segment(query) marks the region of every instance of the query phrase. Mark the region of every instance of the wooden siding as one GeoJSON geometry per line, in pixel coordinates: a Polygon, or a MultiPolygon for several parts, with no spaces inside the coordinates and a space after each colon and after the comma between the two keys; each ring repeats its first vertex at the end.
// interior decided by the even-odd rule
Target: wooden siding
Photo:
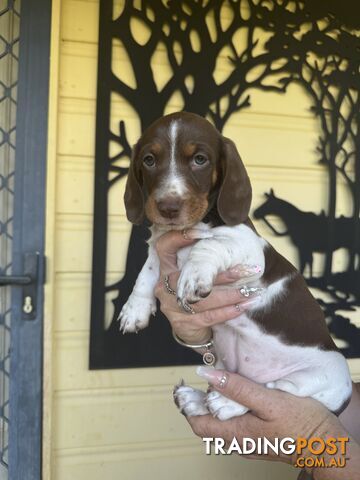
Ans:
{"type": "MultiPolygon", "coordinates": [[[[296,478],[297,473],[284,465],[244,461],[234,457],[206,457],[200,440],[195,438],[183,418],[175,409],[172,399],[172,387],[182,376],[192,385],[202,385],[192,367],[177,367],[96,371],[88,371],[92,236],[92,226],[98,19],[98,2],[94,0],[55,0],[54,4],[50,125],[47,236],[49,271],[46,302],[45,359],[45,453],[44,478],[54,480],[91,480],[108,479],[134,480],[143,476],[150,480],[181,479],[281,479],[296,478]]],[[[291,87],[286,97],[271,93],[252,92],[252,108],[233,117],[224,133],[236,141],[252,180],[255,206],[261,203],[264,192],[273,187],[277,195],[287,199],[305,210],[314,210],[327,191],[323,168],[315,164],[313,155],[317,136],[317,125],[307,109],[308,104],[297,87],[291,87]]],[[[126,220],[122,200],[123,184],[110,198],[109,277],[117,278],[124,270],[130,226],[126,220]]],[[[139,133],[138,121],[129,107],[117,96],[112,107],[113,117],[126,119],[130,140],[135,141],[139,133]]],[[[259,223],[258,228],[283,254],[296,263],[296,252],[285,239],[275,238],[259,223]]],[[[116,47],[116,62],[126,65],[126,58],[121,47],[116,47]]],[[[159,63],[160,76],[167,71],[161,51],[156,59],[159,63]]],[[[344,214],[348,213],[345,188],[340,189],[344,214]]],[[[355,375],[360,373],[359,363],[353,360],[352,365],[355,375]]],[[[170,111],[176,111],[180,106],[175,100],[169,106],[170,111]]],[[[335,260],[340,267],[343,260],[341,252],[336,254],[335,260]]],[[[219,63],[219,69],[226,71],[226,56],[219,63]]],[[[316,258],[315,269],[319,269],[323,259],[316,258]]]]}

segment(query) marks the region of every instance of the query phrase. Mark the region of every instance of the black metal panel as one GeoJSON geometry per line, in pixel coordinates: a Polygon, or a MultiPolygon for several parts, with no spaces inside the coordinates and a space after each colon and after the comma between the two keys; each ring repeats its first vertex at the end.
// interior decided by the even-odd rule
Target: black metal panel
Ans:
{"type": "Polygon", "coordinates": [[[350,345],[344,350],[350,357],[359,355],[359,336],[356,326],[346,327],[346,319],[340,319],[335,310],[359,306],[359,294],[348,289],[345,284],[359,282],[359,225],[360,150],[358,140],[359,110],[359,27],[356,0],[341,4],[316,0],[233,0],[175,1],[147,0],[126,2],[120,14],[113,18],[113,0],[104,0],[100,6],[100,16],[94,226],[90,368],[105,368],[183,364],[199,361],[193,354],[173,343],[167,322],[159,312],[148,328],[137,335],[122,336],[118,331],[117,316],[129,294],[146,255],[146,225],[132,229],[124,277],[110,285],[106,284],[109,194],[127,174],[126,162],[131,154],[127,133],[128,128],[123,118],[119,119],[117,132],[110,130],[111,94],[120,95],[137,113],[141,130],[164,113],[173,94],[181,92],[185,110],[207,116],[221,132],[233,114],[251,107],[251,91],[255,89],[286,94],[288,86],[295,83],[307,94],[312,113],[319,119],[318,161],[327,166],[329,191],[325,226],[322,230],[326,245],[321,251],[325,256],[325,271],[320,279],[309,278],[309,285],[315,285],[325,292],[334,292],[340,288],[348,299],[334,305],[324,305],[326,314],[333,319],[334,333],[350,345]],[[349,275],[332,272],[332,259],[336,241],[336,178],[340,173],[347,183],[353,205],[352,230],[347,232],[349,247],[349,275]],[[126,84],[113,72],[113,41],[119,41],[129,57],[137,88],[126,84]],[[172,74],[162,87],[157,86],[151,60],[160,44],[165,51],[172,74]],[[224,47],[228,47],[229,76],[219,83],[214,80],[216,62],[224,47]],[[106,295],[114,294],[111,326],[105,329],[104,315],[106,295]],[[139,41],[133,28],[135,19],[149,32],[147,40],[139,41]],[[206,19],[211,12],[215,37],[211,35],[206,19]],[[119,153],[110,158],[110,141],[118,146],[119,153]],[[258,29],[265,31],[268,39],[262,42],[257,36],[258,29]],[[242,29],[248,33],[236,41],[234,34],[242,29]],[[226,3],[227,26],[223,24],[223,7],[226,3]]]}

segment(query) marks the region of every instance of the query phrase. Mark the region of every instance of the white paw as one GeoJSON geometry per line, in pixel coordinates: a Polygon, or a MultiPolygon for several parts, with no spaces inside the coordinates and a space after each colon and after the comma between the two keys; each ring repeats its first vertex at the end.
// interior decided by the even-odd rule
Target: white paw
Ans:
{"type": "Polygon", "coordinates": [[[201,263],[190,261],[188,261],[183,268],[177,284],[177,295],[180,302],[188,304],[194,303],[208,296],[211,292],[214,280],[218,270],[210,263],[201,263]]]}
{"type": "Polygon", "coordinates": [[[120,313],[118,319],[120,322],[120,329],[123,333],[136,332],[147,327],[149,323],[150,316],[155,314],[156,310],[156,303],[155,299],[143,298],[132,293],[120,313]]]}
{"type": "Polygon", "coordinates": [[[243,415],[250,409],[225,397],[217,391],[212,391],[207,394],[206,404],[212,415],[222,421],[227,420],[234,417],[243,415]]]}
{"type": "Polygon", "coordinates": [[[205,415],[209,413],[209,412],[205,405],[206,393],[199,390],[186,385],[182,382],[177,386],[176,386],[173,393],[176,405],[178,406],[179,410],[187,416],[192,416],[205,415]]]}

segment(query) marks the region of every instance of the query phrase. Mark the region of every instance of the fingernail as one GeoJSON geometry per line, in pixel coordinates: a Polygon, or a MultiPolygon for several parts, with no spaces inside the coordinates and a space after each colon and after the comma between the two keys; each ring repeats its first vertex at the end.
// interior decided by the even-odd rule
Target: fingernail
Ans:
{"type": "Polygon", "coordinates": [[[261,297],[261,295],[257,295],[259,296],[255,296],[235,305],[235,309],[239,312],[247,311],[246,310],[246,309],[254,305],[260,301],[261,297]]]}
{"type": "Polygon", "coordinates": [[[209,231],[200,229],[192,228],[194,229],[185,230],[185,234],[187,238],[192,239],[204,239],[213,238],[213,234],[209,231]]]}
{"type": "Polygon", "coordinates": [[[260,265],[236,265],[228,270],[229,273],[235,277],[245,277],[253,275],[262,272],[262,269],[260,265]]]}
{"type": "Polygon", "coordinates": [[[206,380],[213,385],[223,388],[226,384],[228,378],[226,374],[223,370],[217,370],[212,367],[199,366],[196,370],[197,375],[206,380]]]}
{"type": "Polygon", "coordinates": [[[213,367],[202,366],[198,366],[196,370],[197,375],[207,380],[211,383],[214,383],[222,377],[223,373],[222,371],[214,369],[213,367]]]}

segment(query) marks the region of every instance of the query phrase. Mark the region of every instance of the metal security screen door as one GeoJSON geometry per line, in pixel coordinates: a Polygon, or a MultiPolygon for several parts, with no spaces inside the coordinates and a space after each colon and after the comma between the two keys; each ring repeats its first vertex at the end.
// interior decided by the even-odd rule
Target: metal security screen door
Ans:
{"type": "MultiPolygon", "coordinates": [[[[16,94],[18,74],[18,52],[20,21],[19,12],[20,4],[16,1],[11,8],[5,9],[3,4],[0,16],[1,33],[0,62],[0,145],[0,270],[1,275],[12,273],[12,225],[14,205],[14,197],[15,136],[16,114],[16,94]]],[[[7,479],[8,460],[9,424],[9,401],[10,345],[11,323],[10,319],[11,307],[11,286],[3,286],[0,290],[0,405],[1,409],[0,424],[0,479],[7,479]]]]}
{"type": "Polygon", "coordinates": [[[39,480],[41,475],[42,367],[42,343],[44,263],[43,259],[44,247],[45,178],[46,162],[50,19],[51,0],[0,0],[0,480],[39,480]]]}

